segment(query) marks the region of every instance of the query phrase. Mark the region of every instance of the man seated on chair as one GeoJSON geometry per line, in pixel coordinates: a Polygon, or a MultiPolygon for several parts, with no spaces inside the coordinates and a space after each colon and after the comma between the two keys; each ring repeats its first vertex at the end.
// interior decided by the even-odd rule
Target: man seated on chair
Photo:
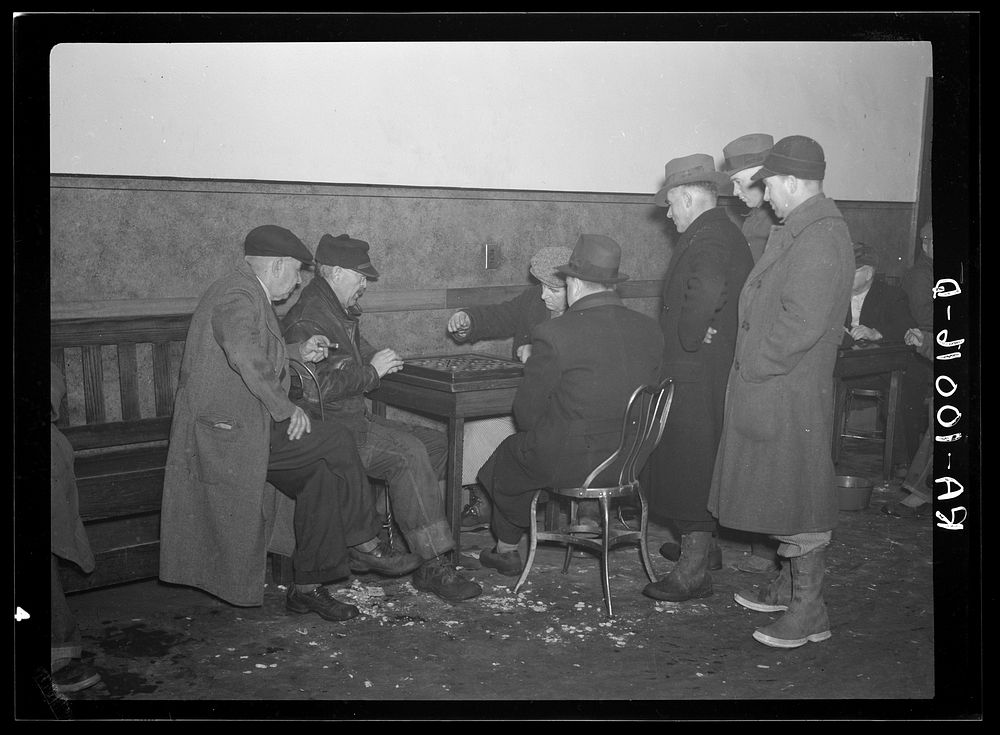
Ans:
{"type": "MultiPolygon", "coordinates": [[[[845,319],[843,347],[861,347],[874,344],[903,344],[909,329],[915,326],[915,321],[910,312],[906,294],[901,288],[875,279],[878,262],[877,254],[873,248],[858,241],[854,244],[855,272],[851,300],[851,308],[845,319]]],[[[903,375],[900,387],[900,420],[894,441],[893,460],[896,465],[908,465],[919,444],[921,428],[920,421],[924,414],[921,388],[915,374],[909,371],[903,375]],[[906,420],[915,415],[916,419],[906,420]]],[[[849,387],[880,390],[887,396],[889,385],[889,376],[878,376],[871,378],[858,378],[847,381],[849,387]]]]}
{"type": "Polygon", "coordinates": [[[568,310],[562,317],[540,323],[532,331],[531,352],[512,406],[518,431],[504,440],[482,468],[478,477],[493,501],[491,528],[497,540],[496,548],[482,551],[479,562],[508,576],[517,576],[524,567],[517,546],[532,522],[530,508],[533,491],[544,488],[576,486],[618,446],[625,407],[633,391],[642,384],[657,383],[663,349],[663,337],[656,320],[625,307],[614,286],[629,277],[619,272],[621,247],[608,236],[581,234],[568,262],[556,269],[565,276],[568,310]]]}
{"type": "MultiPolygon", "coordinates": [[[[350,430],[367,475],[386,481],[394,518],[411,550],[423,561],[410,580],[416,589],[431,592],[450,602],[478,597],[482,587],[458,574],[447,558],[455,545],[451,529],[446,518],[442,479],[447,459],[447,443],[442,431],[374,416],[366,405],[365,394],[379,386],[381,378],[402,368],[403,362],[393,348],[375,349],[361,336],[359,300],[365,292],[368,279],[378,280],[379,274],[370,261],[368,243],[343,234],[336,237],[325,234],[316,249],[317,273],[283,319],[284,336],[288,342],[296,342],[317,331],[339,346],[315,368],[321,396],[309,380],[303,383],[303,404],[318,418],[320,401],[326,418],[340,421],[350,430]]],[[[355,573],[368,572],[368,564],[361,558],[350,562],[355,573]]]]}
{"type": "Polygon", "coordinates": [[[398,555],[378,541],[378,521],[360,460],[346,430],[340,424],[311,422],[304,410],[289,401],[289,357],[310,362],[324,361],[331,342],[314,331],[299,343],[285,346],[272,302],[287,300],[300,282],[300,267],[314,258],[295,234],[273,224],[252,229],[244,241],[244,257],[234,271],[214,282],[199,301],[187,333],[173,415],[162,500],[159,577],[166,582],[197,586],[235,605],[262,605],[267,551],[279,505],[269,484],[294,500],[294,584],[287,590],[286,609],[297,614],[314,612],[333,622],[357,617],[359,609],[335,598],[327,584],[350,576],[350,565],[363,564],[382,574],[397,576],[411,572],[420,562],[414,555],[398,555]]]}

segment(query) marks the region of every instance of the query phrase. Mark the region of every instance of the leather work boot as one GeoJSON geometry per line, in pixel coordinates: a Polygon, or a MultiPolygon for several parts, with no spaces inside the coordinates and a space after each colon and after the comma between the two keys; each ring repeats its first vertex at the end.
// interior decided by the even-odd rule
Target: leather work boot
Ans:
{"type": "Polygon", "coordinates": [[[292,584],[286,594],[286,609],[290,612],[297,614],[302,614],[314,612],[327,621],[341,622],[354,618],[360,614],[359,608],[336,599],[328,588],[322,585],[310,592],[298,592],[292,584]]]}
{"type": "Polygon", "coordinates": [[[503,553],[499,552],[495,548],[491,550],[483,550],[480,554],[479,560],[482,566],[492,568],[506,576],[519,576],[523,568],[519,552],[515,551],[503,553]]]}
{"type": "Polygon", "coordinates": [[[459,574],[453,565],[435,557],[421,566],[412,575],[411,582],[414,588],[421,591],[433,593],[442,599],[448,601],[459,601],[473,598],[483,593],[480,585],[467,579],[459,574]]]}
{"type": "Polygon", "coordinates": [[[792,597],[791,560],[786,560],[782,564],[779,559],[779,569],[776,575],[772,578],[767,586],[752,590],[740,590],[734,594],[734,600],[741,605],[751,610],[762,612],[778,612],[787,610],[792,597]]]}
{"type": "Polygon", "coordinates": [[[755,630],[753,637],[765,645],[781,648],[795,648],[810,642],[820,642],[832,637],[826,606],[822,596],[822,587],[825,568],[825,547],[820,547],[804,555],[790,559],[792,587],[793,592],[787,611],[774,623],[755,630]]]}
{"type": "MultiPolygon", "coordinates": [[[[718,545],[717,540],[713,538],[713,542],[712,547],[709,553],[708,568],[711,571],[717,571],[721,570],[723,566],[721,549],[718,545]]],[[[659,549],[659,553],[668,560],[676,562],[680,557],[681,548],[679,544],[669,541],[662,544],[659,549]]]]}
{"type": "Polygon", "coordinates": [[[481,530],[489,527],[491,516],[491,509],[490,502],[485,496],[481,487],[477,485],[469,485],[469,503],[464,506],[461,515],[461,531],[481,530]]]}
{"type": "Polygon", "coordinates": [[[376,548],[370,552],[361,552],[355,546],[348,549],[348,561],[350,570],[355,574],[374,572],[384,576],[400,576],[410,573],[422,564],[422,559],[415,553],[402,553],[391,548],[385,541],[380,540],[376,548]]]}
{"type": "Polygon", "coordinates": [[[712,544],[712,533],[707,531],[696,531],[682,535],[680,558],[668,575],[659,581],[647,584],[643,590],[643,594],[654,599],[675,602],[707,597],[713,594],[711,577],[708,572],[709,555],[712,544]]]}

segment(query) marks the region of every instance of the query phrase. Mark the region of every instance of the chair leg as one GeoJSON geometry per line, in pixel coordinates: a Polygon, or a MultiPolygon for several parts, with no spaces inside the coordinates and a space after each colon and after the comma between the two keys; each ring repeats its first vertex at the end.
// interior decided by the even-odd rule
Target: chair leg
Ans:
{"type": "Polygon", "coordinates": [[[607,497],[601,496],[600,501],[603,517],[602,539],[601,564],[601,570],[604,599],[608,618],[613,617],[608,564],[610,530],[608,501],[607,497]]]}
{"type": "Polygon", "coordinates": [[[537,504],[540,491],[535,491],[532,497],[530,508],[530,512],[531,524],[529,528],[529,540],[528,555],[521,573],[513,589],[513,593],[516,595],[528,577],[535,555],[537,544],[537,504]]]}
{"type": "Polygon", "coordinates": [[[393,524],[394,522],[390,498],[390,487],[388,482],[384,482],[385,504],[385,520],[382,527],[386,530],[387,540],[389,548],[394,548],[394,537],[393,524]]]}
{"type": "MultiPolygon", "coordinates": [[[[570,499],[570,507],[567,519],[567,525],[571,527],[576,525],[578,520],[577,500],[570,499]]],[[[572,556],[573,544],[567,543],[565,551],[562,573],[567,574],[569,569],[572,556]]]]}
{"type": "Polygon", "coordinates": [[[648,550],[647,537],[648,509],[643,494],[638,489],[635,496],[638,497],[640,505],[640,528],[639,543],[641,558],[646,573],[651,582],[656,582],[657,580],[648,550]]]}

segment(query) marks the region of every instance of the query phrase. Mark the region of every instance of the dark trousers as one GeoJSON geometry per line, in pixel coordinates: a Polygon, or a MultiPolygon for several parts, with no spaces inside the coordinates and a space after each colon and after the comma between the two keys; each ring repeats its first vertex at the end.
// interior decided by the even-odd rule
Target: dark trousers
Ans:
{"type": "Polygon", "coordinates": [[[295,500],[294,527],[296,546],[293,556],[294,580],[297,584],[321,584],[344,578],[350,575],[347,547],[368,541],[377,535],[378,523],[368,482],[352,436],[346,428],[335,422],[311,421],[311,431],[293,442],[287,435],[289,420],[272,423],[267,480],[281,492],[295,500]]]}
{"type": "Polygon", "coordinates": [[[518,433],[507,437],[483,466],[478,477],[490,497],[492,504],[491,530],[498,540],[511,544],[517,544],[531,523],[530,505],[533,491],[549,486],[548,469],[531,467],[525,460],[525,454],[521,449],[524,433],[518,433]]]}

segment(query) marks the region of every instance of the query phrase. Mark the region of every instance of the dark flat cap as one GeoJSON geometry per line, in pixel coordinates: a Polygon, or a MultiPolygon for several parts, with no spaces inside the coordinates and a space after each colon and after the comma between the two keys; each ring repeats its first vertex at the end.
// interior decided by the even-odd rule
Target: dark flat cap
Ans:
{"type": "Polygon", "coordinates": [[[313,257],[308,249],[297,236],[287,229],[276,225],[264,225],[251,230],[246,237],[244,245],[245,255],[252,256],[279,257],[291,257],[308,264],[313,262],[313,257]]]}
{"type": "Polygon", "coordinates": [[[826,164],[823,150],[818,142],[806,136],[794,135],[780,139],[772,148],[763,162],[763,167],[751,177],[752,182],[776,175],[790,175],[800,179],[820,181],[824,179],[826,164]]]}
{"type": "Polygon", "coordinates": [[[374,280],[379,278],[379,273],[371,262],[369,252],[369,242],[353,238],[346,234],[342,234],[335,237],[324,233],[318,244],[316,254],[316,261],[321,264],[340,267],[358,272],[370,279],[374,280]]]}

